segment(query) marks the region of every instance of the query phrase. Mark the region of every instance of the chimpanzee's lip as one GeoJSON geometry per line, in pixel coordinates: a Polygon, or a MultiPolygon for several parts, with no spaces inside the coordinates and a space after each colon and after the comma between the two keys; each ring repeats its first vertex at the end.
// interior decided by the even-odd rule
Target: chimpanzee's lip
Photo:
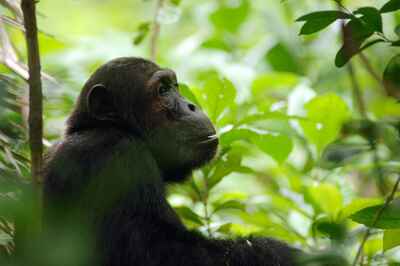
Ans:
{"type": "Polygon", "coordinates": [[[213,143],[218,142],[218,138],[217,134],[211,134],[213,135],[209,135],[204,138],[202,138],[199,142],[199,144],[213,143]]]}

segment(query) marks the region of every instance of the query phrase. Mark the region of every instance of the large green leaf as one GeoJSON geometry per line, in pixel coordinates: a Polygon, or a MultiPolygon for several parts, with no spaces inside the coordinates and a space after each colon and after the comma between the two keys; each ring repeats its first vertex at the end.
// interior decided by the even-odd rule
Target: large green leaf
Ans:
{"type": "Polygon", "coordinates": [[[309,188],[308,191],[310,198],[309,198],[314,207],[318,211],[322,211],[332,216],[332,217],[336,217],[343,204],[343,199],[341,194],[339,190],[336,186],[329,184],[320,184],[309,188]]]}
{"type": "Polygon", "coordinates": [[[383,229],[400,229],[400,199],[396,199],[385,208],[377,222],[375,224],[376,217],[379,211],[383,208],[383,204],[370,207],[363,209],[352,215],[349,217],[354,221],[366,225],[366,226],[383,229]]]}
{"type": "Polygon", "coordinates": [[[400,246],[400,230],[386,230],[384,231],[383,242],[383,250],[386,251],[390,249],[395,247],[400,246]]]}
{"type": "Polygon", "coordinates": [[[226,145],[235,141],[239,140],[251,142],[264,152],[269,155],[279,163],[283,163],[287,159],[293,148],[293,143],[291,138],[285,135],[279,133],[273,132],[267,132],[259,130],[246,128],[240,128],[238,129],[234,129],[226,133],[221,136],[221,144],[226,145]]]}
{"type": "Polygon", "coordinates": [[[343,208],[340,210],[339,217],[341,219],[345,219],[352,215],[353,214],[365,208],[378,205],[379,204],[383,203],[383,200],[379,198],[359,198],[354,200],[348,204],[343,208]]]}
{"type": "Polygon", "coordinates": [[[338,96],[332,93],[331,93],[316,97],[306,104],[305,108],[307,111],[307,116],[308,120],[301,120],[300,123],[307,139],[311,143],[315,144],[319,153],[324,149],[326,145],[330,143],[336,139],[344,122],[350,117],[350,112],[345,102],[338,96]]]}
{"type": "Polygon", "coordinates": [[[223,4],[214,12],[210,15],[210,19],[214,26],[221,30],[225,30],[230,32],[235,33],[246,20],[249,14],[250,10],[250,2],[247,0],[240,0],[240,5],[232,6],[228,3],[224,3],[224,1],[219,1],[223,4]]]}
{"type": "Polygon", "coordinates": [[[285,43],[278,43],[268,51],[266,55],[266,59],[267,63],[271,66],[273,70],[281,72],[286,72],[301,73],[302,67],[299,63],[297,59],[293,50],[289,49],[285,43]]]}
{"type": "Polygon", "coordinates": [[[202,75],[204,76],[202,89],[192,89],[192,91],[196,96],[197,100],[205,110],[209,116],[212,121],[216,124],[223,118],[223,116],[227,114],[226,110],[235,108],[236,89],[231,81],[225,78],[221,78],[217,73],[213,72],[209,72],[202,75]]]}
{"type": "Polygon", "coordinates": [[[265,73],[260,75],[255,78],[252,84],[252,90],[254,97],[257,101],[259,99],[261,100],[269,95],[265,95],[273,90],[290,89],[297,85],[301,81],[301,77],[293,73],[283,72],[274,72],[270,73],[265,73]]]}

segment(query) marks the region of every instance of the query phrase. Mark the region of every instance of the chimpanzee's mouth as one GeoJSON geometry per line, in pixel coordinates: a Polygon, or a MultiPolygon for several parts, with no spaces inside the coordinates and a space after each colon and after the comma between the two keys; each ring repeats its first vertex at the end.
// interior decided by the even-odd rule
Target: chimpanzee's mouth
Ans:
{"type": "Polygon", "coordinates": [[[203,144],[214,143],[218,142],[218,136],[215,134],[211,134],[213,135],[208,135],[207,137],[203,138],[199,141],[199,144],[203,144]]]}

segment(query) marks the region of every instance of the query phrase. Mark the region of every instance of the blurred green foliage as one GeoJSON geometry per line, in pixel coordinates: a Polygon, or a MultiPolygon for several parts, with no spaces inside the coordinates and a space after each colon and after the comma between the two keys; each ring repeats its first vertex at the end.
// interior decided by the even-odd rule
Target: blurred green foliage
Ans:
{"type": "MultiPolygon", "coordinates": [[[[195,172],[187,184],[170,187],[169,199],[188,226],[211,236],[222,237],[252,234],[279,238],[309,251],[321,251],[317,257],[307,257],[307,261],[331,260],[342,265],[352,261],[361,243],[366,226],[372,227],[371,233],[362,250],[362,265],[400,265],[400,221],[399,198],[392,201],[383,211],[378,222],[374,220],[399,176],[400,166],[399,41],[400,1],[370,0],[335,1],[299,0],[294,1],[232,0],[171,0],[166,2],[155,19],[161,25],[157,63],[177,71],[182,94],[205,110],[217,127],[221,145],[216,159],[209,165],[195,172]],[[349,75],[348,66],[341,67],[350,61],[353,71],[349,75]],[[367,113],[360,112],[360,99],[367,113]],[[355,91],[354,80],[359,84],[359,91],[355,91]],[[339,13],[337,3],[343,5],[339,13]],[[391,45],[379,45],[380,41],[391,45]]],[[[156,0],[80,0],[43,0],[38,3],[41,53],[44,73],[45,105],[45,143],[48,147],[62,136],[65,121],[85,80],[97,66],[117,56],[137,56],[148,57],[155,12],[156,0]]],[[[30,179],[27,140],[27,86],[24,80],[25,43],[16,12],[3,7],[0,14],[3,22],[0,27],[6,30],[16,56],[8,57],[22,65],[20,71],[1,56],[0,81],[0,255],[13,253],[14,221],[10,213],[30,179]],[[14,23],[6,23],[6,18],[14,18],[14,23]]],[[[40,219],[30,212],[32,221],[40,219]]],[[[2,53],[7,49],[3,42],[2,53]]]]}

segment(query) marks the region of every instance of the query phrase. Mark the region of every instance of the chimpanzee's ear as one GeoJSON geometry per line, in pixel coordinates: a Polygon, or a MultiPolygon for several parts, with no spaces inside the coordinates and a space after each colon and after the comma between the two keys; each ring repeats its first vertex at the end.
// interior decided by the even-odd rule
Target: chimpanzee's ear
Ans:
{"type": "Polygon", "coordinates": [[[97,84],[91,87],[87,95],[86,103],[89,114],[94,117],[100,120],[112,120],[116,118],[116,110],[111,92],[102,84],[97,84]]]}

